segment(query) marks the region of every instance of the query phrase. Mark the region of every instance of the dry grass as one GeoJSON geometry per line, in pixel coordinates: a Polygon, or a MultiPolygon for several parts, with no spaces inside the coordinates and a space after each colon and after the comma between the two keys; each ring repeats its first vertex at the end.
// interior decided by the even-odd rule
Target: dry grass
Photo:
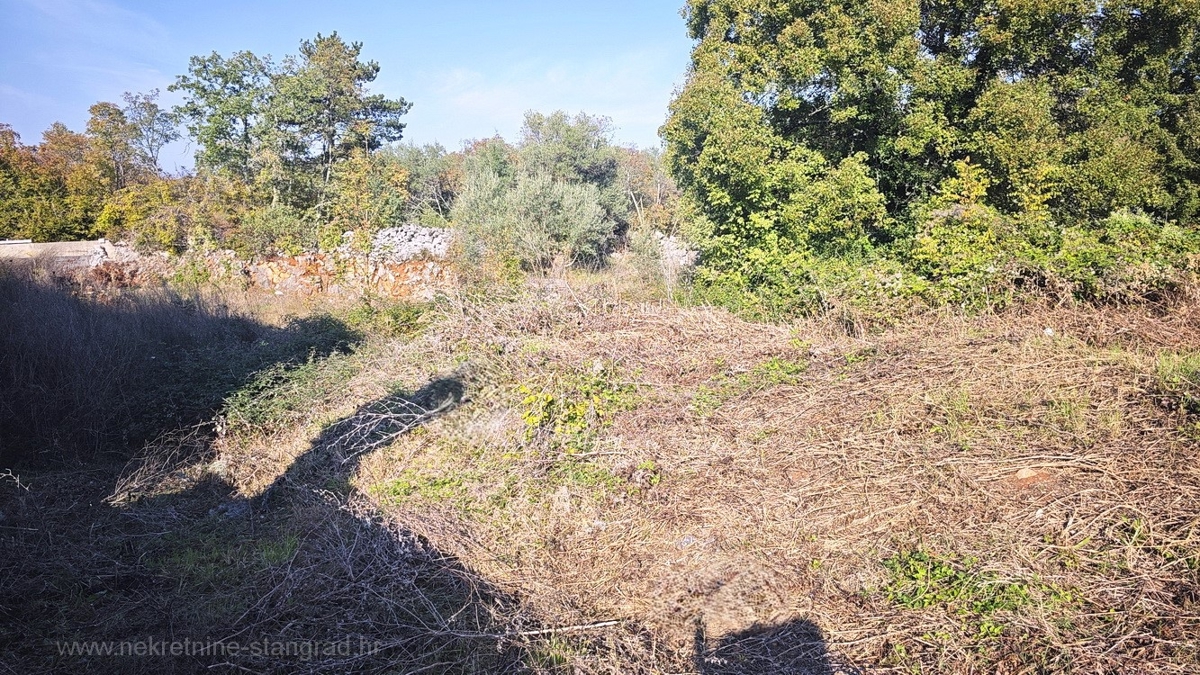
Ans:
{"type": "MultiPolygon", "coordinates": [[[[552,624],[621,618],[654,636],[656,653],[639,652],[637,670],[695,668],[697,624],[711,644],[742,631],[809,623],[822,631],[832,662],[931,672],[1012,672],[1079,671],[1194,672],[1200,619],[1197,445],[1178,413],[1162,406],[1152,374],[1158,351],[1196,348],[1199,326],[1193,306],[1159,317],[1142,310],[1034,309],[987,318],[935,317],[862,339],[847,338],[839,322],[811,321],[784,328],[749,324],[718,311],[589,303],[579,290],[551,301],[466,313],[439,326],[433,342],[486,364],[489,375],[471,407],[365,461],[357,484],[393,516],[521,599],[552,624]],[[616,364],[620,380],[637,385],[639,404],[598,435],[583,455],[569,456],[525,434],[518,384],[536,387],[593,368],[594,363],[616,364]],[[971,597],[911,609],[896,601],[915,580],[894,577],[882,563],[914,551],[926,552],[969,577],[1016,589],[1019,597],[1001,607],[971,610],[971,597]],[[808,364],[804,373],[775,379],[763,364],[808,364]]],[[[572,657],[580,670],[634,669],[600,648],[572,657]]]]}
{"type": "MultiPolygon", "coordinates": [[[[113,559],[177,560],[177,551],[219,549],[238,580],[218,591],[199,562],[138,569],[136,592],[113,589],[109,608],[149,626],[155,612],[130,609],[131,598],[157,598],[182,634],[216,618],[247,635],[395,635],[386,657],[353,662],[174,664],[174,672],[243,667],[259,672],[577,672],[581,673],[1084,672],[1187,673],[1200,669],[1200,477],[1196,421],[1155,375],[1161,354],[1194,352],[1200,344],[1199,307],[1082,309],[1026,307],[998,316],[931,315],[860,337],[847,336],[844,321],[816,319],[781,327],[747,323],[722,311],[629,300],[644,294],[619,276],[550,281],[502,303],[447,299],[415,339],[372,339],[352,353],[312,363],[242,401],[273,412],[249,423],[228,415],[187,463],[164,460],[178,442],[149,453],[123,489],[128,498],[102,515],[128,523],[126,542],[146,532],[191,532],[175,514],[188,505],[198,513],[193,540],[145,552],[139,542],[113,559]],[[369,452],[358,453],[395,429],[353,438],[341,433],[398,401],[421,402],[420,385],[454,373],[466,399],[369,452]],[[292,558],[256,568],[237,553],[295,539],[292,558]],[[160,586],[180,582],[200,595],[190,599],[160,586]]],[[[120,634],[78,619],[79,608],[52,620],[81,634],[120,634]]],[[[8,482],[8,521],[35,501],[8,482]]],[[[72,573],[99,576],[94,559],[72,573]]]]}

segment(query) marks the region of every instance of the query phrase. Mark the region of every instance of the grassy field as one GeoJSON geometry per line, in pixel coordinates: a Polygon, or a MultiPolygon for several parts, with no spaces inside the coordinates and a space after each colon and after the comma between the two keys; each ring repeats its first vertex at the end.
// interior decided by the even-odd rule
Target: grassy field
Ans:
{"type": "MultiPolygon", "coordinates": [[[[176,381],[129,355],[112,392],[153,383],[168,390],[127,409],[150,430],[127,454],[74,452],[71,461],[29,463],[1,480],[0,661],[14,673],[105,672],[1051,673],[1191,673],[1200,668],[1200,304],[1184,298],[1169,307],[1015,307],[999,315],[922,314],[886,327],[863,327],[838,316],[778,325],[750,323],[722,311],[664,301],[615,271],[542,281],[502,297],[453,296],[423,307],[364,301],[333,307],[226,293],[218,314],[178,300],[130,299],[121,312],[207,316],[206,356],[188,355],[189,377],[176,381]],[[118,657],[62,654],[56,641],[149,639],[156,639],[373,645],[369,652],[118,657]],[[192,401],[173,423],[154,418],[156,400],[192,401]]],[[[40,429],[0,438],[9,439],[77,438],[40,429]]],[[[42,288],[81,316],[100,310],[42,288]]],[[[8,377],[33,392],[39,373],[8,377]]]]}

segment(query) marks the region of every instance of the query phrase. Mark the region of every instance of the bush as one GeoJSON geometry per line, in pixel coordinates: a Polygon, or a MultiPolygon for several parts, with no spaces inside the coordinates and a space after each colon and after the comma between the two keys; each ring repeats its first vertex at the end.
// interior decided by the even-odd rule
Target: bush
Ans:
{"type": "Polygon", "coordinates": [[[1200,261],[1200,234],[1175,225],[1157,222],[1145,214],[1122,211],[1113,214],[1089,228],[1064,228],[1060,246],[1045,264],[1049,274],[1055,275],[1073,295],[1080,299],[1108,301],[1133,301],[1157,297],[1170,292],[1191,280],[1200,261]]]}
{"type": "Polygon", "coordinates": [[[314,220],[314,214],[287,206],[270,206],[251,211],[243,220],[235,236],[228,241],[239,255],[249,258],[275,254],[296,255],[305,251],[315,251],[319,248],[321,232],[314,220]]]}
{"type": "Polygon", "coordinates": [[[96,228],[109,238],[126,240],[139,250],[164,250],[178,253],[186,248],[191,219],[180,184],[157,178],[149,183],[131,185],[115,193],[106,200],[96,222],[96,228]]]}
{"type": "Polygon", "coordinates": [[[483,265],[505,270],[513,262],[526,271],[545,271],[556,262],[596,265],[602,262],[613,236],[614,224],[605,217],[597,188],[587,184],[574,184],[554,179],[545,174],[521,175],[510,181],[486,167],[469,171],[452,212],[452,219],[460,233],[460,252],[466,263],[476,266],[483,265]]]}

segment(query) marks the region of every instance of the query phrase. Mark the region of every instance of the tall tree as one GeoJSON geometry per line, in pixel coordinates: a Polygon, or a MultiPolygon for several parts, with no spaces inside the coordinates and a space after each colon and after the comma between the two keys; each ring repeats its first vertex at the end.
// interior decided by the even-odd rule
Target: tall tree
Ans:
{"type": "Polygon", "coordinates": [[[126,105],[122,109],[128,122],[135,131],[132,143],[143,165],[157,172],[160,153],[164,146],[178,139],[180,135],[173,119],[169,112],[158,105],[159,90],[155,89],[146,94],[134,94],[127,91],[123,96],[126,105]]]}
{"type": "Polygon", "coordinates": [[[86,129],[86,134],[89,140],[89,151],[104,177],[108,191],[115,191],[125,187],[129,184],[140,169],[135,145],[137,136],[137,129],[129,123],[122,109],[113,103],[99,102],[89,108],[90,116],[86,129]]]}
{"type": "Polygon", "coordinates": [[[292,160],[299,163],[310,162],[316,165],[322,194],[331,179],[334,164],[347,157],[355,147],[370,152],[385,143],[401,139],[405,125],[400,119],[412,106],[402,98],[389,99],[382,95],[368,93],[367,85],[375,80],[380,70],[377,62],[360,60],[362,43],[345,43],[335,32],[328,36],[318,34],[314,40],[302,41],[299,56],[289,59],[282,73],[276,76],[270,110],[273,124],[292,138],[288,146],[293,153],[292,160]]]}
{"type": "Polygon", "coordinates": [[[256,175],[254,160],[262,131],[259,127],[269,99],[274,69],[269,57],[261,58],[248,51],[240,51],[226,59],[215,52],[206,57],[194,56],[189,61],[188,75],[180,75],[168,89],[184,93],[184,102],[174,110],[183,121],[190,135],[198,144],[196,160],[199,167],[228,174],[250,182],[256,175]]]}

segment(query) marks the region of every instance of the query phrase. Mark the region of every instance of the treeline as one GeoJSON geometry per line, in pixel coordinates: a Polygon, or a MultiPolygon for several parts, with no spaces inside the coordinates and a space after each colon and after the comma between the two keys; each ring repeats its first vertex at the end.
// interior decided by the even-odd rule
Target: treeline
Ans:
{"type": "Polygon", "coordinates": [[[170,87],[184,102],[169,111],[158,104],[158,92],[125,95],[124,104],[96,103],[84,133],[76,133],[56,123],[37,145],[25,145],[9,126],[0,125],[0,237],[48,241],[104,237],[129,241],[140,248],[180,252],[190,248],[231,248],[247,257],[364,245],[377,229],[405,223],[460,227],[463,253],[477,269],[496,272],[545,268],[553,264],[600,263],[617,239],[631,231],[674,227],[677,193],[658,152],[616,146],[608,119],[585,115],[527,113],[520,140],[512,145],[499,137],[465,143],[460,151],[401,143],[410,103],[369,92],[381,66],[361,59],[361,43],[346,43],[336,33],[301,42],[299,53],[277,62],[247,51],[191,58],[188,71],[170,87]],[[196,145],[195,171],[171,176],[157,166],[161,148],[184,136],[196,145]]]}
{"type": "Polygon", "coordinates": [[[749,0],[690,0],[684,14],[695,43],[689,77],[664,128],[671,169],[697,218],[691,221],[706,264],[697,281],[710,297],[762,313],[811,311],[839,303],[866,305],[909,301],[982,305],[1001,304],[1021,287],[1068,298],[1115,300],[1163,296],[1187,281],[1197,268],[1197,219],[1200,214],[1200,4],[1165,1],[1049,0],[1042,2],[859,0],[838,3],[749,0]]]}

